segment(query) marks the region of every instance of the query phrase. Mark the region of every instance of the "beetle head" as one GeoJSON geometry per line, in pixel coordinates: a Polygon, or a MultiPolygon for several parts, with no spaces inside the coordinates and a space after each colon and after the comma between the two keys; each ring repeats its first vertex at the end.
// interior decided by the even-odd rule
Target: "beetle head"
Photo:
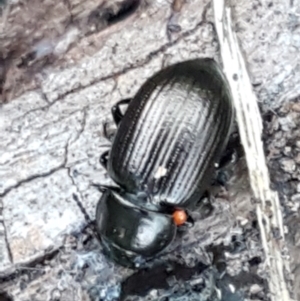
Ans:
{"type": "Polygon", "coordinates": [[[126,195],[119,191],[107,189],[103,194],[98,203],[96,213],[96,228],[104,247],[104,251],[115,261],[124,266],[137,267],[141,262],[154,256],[167,247],[172,241],[176,232],[176,227],[171,216],[156,212],[143,209],[133,204],[126,199],[126,195]]]}

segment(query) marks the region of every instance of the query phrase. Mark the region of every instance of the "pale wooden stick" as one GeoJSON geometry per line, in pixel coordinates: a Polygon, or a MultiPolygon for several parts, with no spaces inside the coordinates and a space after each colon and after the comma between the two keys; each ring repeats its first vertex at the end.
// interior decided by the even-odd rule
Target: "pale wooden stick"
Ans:
{"type": "Polygon", "coordinates": [[[282,214],[277,193],[271,190],[268,170],[263,149],[263,144],[261,139],[262,131],[262,122],[257,103],[257,99],[253,91],[249,76],[245,64],[244,59],[240,50],[236,34],[232,31],[231,16],[231,12],[230,8],[225,6],[224,0],[213,0],[216,30],[218,35],[221,50],[221,54],[224,70],[230,86],[236,111],[236,115],[241,139],[245,152],[251,186],[253,193],[258,202],[256,207],[256,211],[261,235],[262,244],[265,254],[265,265],[268,276],[269,289],[271,294],[271,301],[291,301],[285,276],[285,272],[289,272],[289,264],[288,257],[283,255],[287,253],[284,238],[284,232],[282,214]]]}

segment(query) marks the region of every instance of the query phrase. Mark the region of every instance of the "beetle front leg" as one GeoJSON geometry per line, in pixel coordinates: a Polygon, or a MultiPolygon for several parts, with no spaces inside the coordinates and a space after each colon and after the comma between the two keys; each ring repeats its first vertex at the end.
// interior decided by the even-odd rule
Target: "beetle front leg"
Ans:
{"type": "Polygon", "coordinates": [[[120,101],[113,106],[111,110],[113,117],[114,121],[116,124],[117,125],[119,124],[123,117],[124,116],[120,108],[120,106],[125,104],[129,104],[131,100],[131,98],[127,98],[129,99],[124,99],[120,101]]]}
{"type": "Polygon", "coordinates": [[[106,169],[107,169],[107,165],[108,159],[109,151],[105,151],[100,157],[99,161],[102,166],[106,169]]]}

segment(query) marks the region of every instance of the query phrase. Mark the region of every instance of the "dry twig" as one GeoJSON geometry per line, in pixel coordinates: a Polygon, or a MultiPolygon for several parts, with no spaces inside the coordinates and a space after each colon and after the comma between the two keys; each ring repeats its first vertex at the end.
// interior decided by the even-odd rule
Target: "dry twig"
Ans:
{"type": "Polygon", "coordinates": [[[245,64],[244,59],[240,50],[236,34],[232,31],[231,18],[231,9],[225,5],[224,0],[213,0],[214,5],[215,23],[220,45],[224,70],[230,85],[234,102],[241,140],[245,151],[251,187],[255,197],[258,201],[256,208],[257,217],[260,229],[262,243],[265,254],[265,264],[272,301],[291,301],[286,276],[290,273],[289,264],[285,243],[282,215],[277,193],[271,190],[269,176],[261,138],[262,132],[262,122],[256,99],[245,64]]]}

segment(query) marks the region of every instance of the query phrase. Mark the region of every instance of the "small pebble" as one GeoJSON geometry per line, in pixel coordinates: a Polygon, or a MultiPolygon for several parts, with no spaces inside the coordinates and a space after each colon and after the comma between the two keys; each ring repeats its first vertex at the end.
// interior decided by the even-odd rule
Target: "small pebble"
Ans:
{"type": "Polygon", "coordinates": [[[257,284],[253,284],[250,288],[250,293],[253,294],[257,294],[263,290],[263,288],[257,284]]]}
{"type": "Polygon", "coordinates": [[[229,284],[228,286],[231,292],[234,293],[235,292],[235,288],[233,284],[229,284]]]}
{"type": "Polygon", "coordinates": [[[296,163],[300,164],[300,154],[299,152],[295,158],[296,163]]]}
{"type": "Polygon", "coordinates": [[[291,197],[291,201],[294,202],[300,202],[300,193],[296,194],[295,194],[291,197]]]}
{"type": "Polygon", "coordinates": [[[281,126],[282,131],[287,132],[296,127],[295,123],[294,122],[290,116],[285,116],[287,117],[283,117],[279,119],[279,122],[281,126]]]}
{"type": "Polygon", "coordinates": [[[289,146],[286,146],[284,149],[284,155],[286,156],[290,156],[291,154],[291,150],[293,149],[289,146]]]}
{"type": "Polygon", "coordinates": [[[295,160],[289,159],[282,159],[280,163],[282,168],[285,172],[291,173],[296,170],[296,165],[294,161],[295,160]]]}
{"type": "Polygon", "coordinates": [[[298,112],[300,112],[300,103],[298,102],[299,103],[294,103],[292,106],[292,110],[298,112]]]}

